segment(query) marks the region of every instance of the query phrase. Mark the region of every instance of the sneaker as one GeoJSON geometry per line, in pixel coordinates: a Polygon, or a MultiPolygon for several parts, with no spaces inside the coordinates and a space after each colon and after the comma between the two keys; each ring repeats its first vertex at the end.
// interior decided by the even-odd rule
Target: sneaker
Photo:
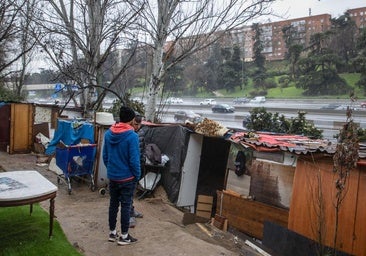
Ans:
{"type": "Polygon", "coordinates": [[[135,217],[130,217],[129,224],[129,228],[134,228],[136,225],[136,221],[135,217]]]}
{"type": "Polygon", "coordinates": [[[131,216],[137,218],[143,218],[143,214],[135,210],[134,210],[131,216]]]}
{"type": "Polygon", "coordinates": [[[136,243],[138,240],[134,238],[129,234],[128,234],[127,238],[123,239],[121,235],[118,239],[118,240],[117,244],[120,245],[128,245],[134,243],[136,243]]]}
{"type": "Polygon", "coordinates": [[[117,233],[116,234],[110,233],[109,236],[108,241],[111,242],[115,242],[119,237],[117,233]]]}

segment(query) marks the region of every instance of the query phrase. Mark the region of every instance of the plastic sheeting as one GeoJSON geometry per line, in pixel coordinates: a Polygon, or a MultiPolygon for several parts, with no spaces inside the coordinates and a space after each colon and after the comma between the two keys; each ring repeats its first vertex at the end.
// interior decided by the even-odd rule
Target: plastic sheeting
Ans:
{"type": "Polygon", "coordinates": [[[161,153],[167,155],[170,159],[162,172],[162,184],[167,194],[170,201],[176,203],[179,193],[180,187],[182,166],[183,166],[187,151],[187,147],[189,139],[189,134],[193,132],[184,127],[180,126],[145,126],[141,128],[145,130],[145,144],[153,143],[157,145],[161,151],[161,153]]]}
{"type": "Polygon", "coordinates": [[[53,138],[49,144],[45,152],[46,155],[51,155],[55,153],[56,149],[56,145],[61,141],[67,146],[75,145],[80,143],[82,138],[88,140],[92,145],[94,142],[94,128],[93,124],[85,121],[73,120],[63,120],[59,119],[57,123],[57,129],[54,134],[53,138]]]}

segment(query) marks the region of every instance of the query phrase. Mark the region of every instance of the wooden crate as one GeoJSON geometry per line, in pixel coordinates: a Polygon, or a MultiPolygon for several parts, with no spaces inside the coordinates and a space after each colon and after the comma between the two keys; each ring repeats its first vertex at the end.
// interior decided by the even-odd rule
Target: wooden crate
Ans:
{"type": "Polygon", "coordinates": [[[209,219],[211,218],[213,201],[213,197],[211,196],[202,195],[198,195],[197,202],[196,210],[196,214],[197,216],[209,219]]]}

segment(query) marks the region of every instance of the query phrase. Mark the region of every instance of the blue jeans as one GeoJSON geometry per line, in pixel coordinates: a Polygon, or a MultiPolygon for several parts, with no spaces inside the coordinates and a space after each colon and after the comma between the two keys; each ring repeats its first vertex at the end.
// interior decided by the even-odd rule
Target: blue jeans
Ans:
{"type": "Polygon", "coordinates": [[[123,234],[128,233],[129,226],[130,212],[132,203],[132,199],[133,195],[136,185],[136,181],[131,181],[123,183],[117,183],[110,180],[109,187],[110,196],[109,215],[109,227],[111,231],[116,229],[117,215],[119,210],[119,206],[121,206],[120,223],[121,221],[121,231],[123,234]]]}

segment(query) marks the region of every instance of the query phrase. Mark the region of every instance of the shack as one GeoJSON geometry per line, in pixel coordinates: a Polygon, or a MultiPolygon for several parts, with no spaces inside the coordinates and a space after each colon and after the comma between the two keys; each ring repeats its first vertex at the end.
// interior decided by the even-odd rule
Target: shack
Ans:
{"type": "MultiPolygon", "coordinates": [[[[275,250],[281,255],[309,255],[317,252],[319,246],[325,248],[332,247],[335,223],[335,211],[333,205],[335,193],[335,177],[333,171],[333,157],[336,145],[326,140],[315,140],[304,136],[263,133],[236,132],[220,127],[209,133],[211,128],[199,129],[192,127],[173,124],[160,125],[148,123],[144,123],[146,143],[155,143],[170,160],[162,172],[161,183],[167,193],[169,200],[178,207],[196,214],[199,195],[213,197],[211,217],[218,213],[227,219],[228,226],[261,240],[266,246],[275,250]],[[318,209],[315,204],[319,199],[319,191],[322,191],[322,199],[323,219],[317,219],[318,209]],[[294,241],[303,241],[301,245],[297,244],[290,247],[291,236],[294,241]],[[319,234],[323,229],[322,240],[319,240],[319,234]],[[300,252],[299,248],[307,248],[300,252]],[[272,238],[276,234],[276,241],[272,238]]],[[[366,187],[365,170],[366,162],[360,150],[360,162],[351,173],[345,199],[339,212],[338,225],[338,234],[336,247],[340,255],[366,255],[366,231],[362,230],[363,224],[362,216],[366,215],[366,207],[362,207],[363,193],[366,187]]]]}

